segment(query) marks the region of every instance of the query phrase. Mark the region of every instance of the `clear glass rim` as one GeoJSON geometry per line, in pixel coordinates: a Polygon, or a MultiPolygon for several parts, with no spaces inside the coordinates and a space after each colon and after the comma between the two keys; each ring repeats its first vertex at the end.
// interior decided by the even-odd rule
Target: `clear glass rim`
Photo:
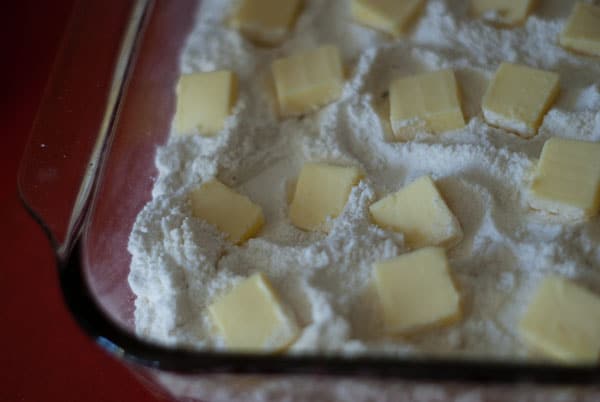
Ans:
{"type": "Polygon", "coordinates": [[[81,260],[81,243],[79,239],[68,258],[58,261],[60,282],[65,301],[71,313],[81,328],[105,350],[128,362],[150,368],[186,374],[278,374],[297,375],[304,374],[334,376],[369,377],[383,379],[461,382],[482,384],[531,383],[554,385],[597,385],[600,380],[600,367],[593,365],[570,366],[566,365],[497,360],[482,360],[423,358],[403,358],[379,356],[367,356],[345,357],[337,355],[328,356],[307,354],[303,355],[279,355],[202,351],[166,347],[142,340],[116,325],[100,308],[89,291],[84,278],[81,260]]]}

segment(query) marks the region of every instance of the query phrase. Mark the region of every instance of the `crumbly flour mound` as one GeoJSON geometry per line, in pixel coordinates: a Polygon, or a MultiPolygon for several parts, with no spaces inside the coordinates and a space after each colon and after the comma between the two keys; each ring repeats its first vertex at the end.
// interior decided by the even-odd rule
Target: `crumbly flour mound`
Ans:
{"type": "Polygon", "coordinates": [[[158,175],[151,200],[138,215],[128,244],[132,259],[129,283],[136,296],[135,324],[139,335],[165,344],[196,348],[220,348],[224,347],[205,311],[208,303],[257,270],[267,273],[304,330],[288,352],[369,353],[405,354],[410,353],[477,355],[502,357],[526,355],[516,333],[517,323],[540,280],[551,272],[575,279],[600,292],[600,219],[584,223],[559,222],[527,208],[526,196],[533,168],[545,141],[552,136],[600,141],[600,65],[598,59],[575,55],[557,46],[557,37],[574,3],[561,0],[545,0],[521,28],[503,29],[469,16],[468,2],[461,0],[430,0],[408,37],[396,41],[352,22],[346,0],[308,0],[291,36],[280,48],[257,48],[223,23],[232,8],[234,1],[203,0],[196,23],[181,59],[182,73],[230,68],[240,79],[239,99],[222,132],[215,137],[173,137],[156,152],[158,175]],[[406,252],[402,235],[382,229],[369,222],[368,207],[373,201],[426,174],[432,175],[463,227],[466,238],[449,252],[453,272],[463,297],[464,319],[456,325],[405,340],[384,337],[371,281],[373,263],[406,252]],[[407,143],[389,143],[390,128],[386,114],[389,82],[395,77],[442,68],[454,68],[463,96],[466,128],[440,135],[423,134],[407,143]],[[537,136],[529,141],[485,123],[480,112],[481,97],[490,78],[503,60],[560,72],[561,95],[544,120],[537,136]],[[349,69],[341,99],[303,118],[277,119],[268,83],[271,61],[299,50],[324,44],[337,44],[349,69]],[[343,214],[335,220],[330,234],[304,232],[292,226],[287,216],[290,191],[303,163],[310,161],[359,166],[366,172],[366,179],[353,189],[343,214]],[[257,237],[238,247],[228,243],[214,227],[192,217],[185,193],[214,176],[263,206],[267,224],[257,237]]]}

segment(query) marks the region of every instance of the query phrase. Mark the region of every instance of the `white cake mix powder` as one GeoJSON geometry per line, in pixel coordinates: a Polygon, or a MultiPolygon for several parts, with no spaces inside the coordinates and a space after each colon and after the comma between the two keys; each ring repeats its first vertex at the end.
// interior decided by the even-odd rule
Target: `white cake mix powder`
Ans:
{"type": "Polygon", "coordinates": [[[174,138],[157,150],[158,177],[150,201],[138,216],[128,244],[132,259],[129,281],[136,298],[135,323],[138,334],[165,344],[197,348],[223,348],[222,342],[206,312],[206,306],[236,283],[258,271],[265,272],[304,328],[289,353],[308,351],[335,353],[384,352],[390,354],[421,353],[496,356],[525,356],[525,352],[516,332],[517,323],[541,278],[551,273],[569,277],[600,293],[600,219],[584,223],[561,222],[528,209],[527,193],[532,171],[545,140],[554,136],[600,142],[600,59],[572,54],[558,46],[557,37],[574,3],[561,0],[543,0],[521,28],[501,29],[469,15],[467,0],[430,0],[407,37],[397,41],[352,22],[347,0],[308,0],[290,38],[278,48],[258,48],[222,23],[233,8],[234,1],[203,0],[196,25],[181,58],[182,73],[230,68],[240,79],[239,99],[225,129],[215,137],[174,138]],[[372,225],[367,211],[370,203],[426,174],[431,174],[464,229],[465,240],[449,251],[452,270],[463,298],[464,319],[458,324],[405,339],[384,337],[377,302],[371,286],[373,263],[406,252],[402,235],[372,225]],[[463,96],[463,108],[468,125],[463,129],[439,135],[422,134],[409,143],[389,143],[390,129],[387,116],[387,90],[392,78],[444,68],[454,68],[463,96]],[[323,44],[338,45],[349,72],[341,99],[305,117],[280,120],[276,115],[269,86],[270,62],[276,58],[323,44]],[[479,106],[488,81],[502,61],[515,62],[560,73],[561,96],[545,117],[537,136],[528,141],[506,131],[486,125],[479,106]],[[319,161],[362,167],[367,177],[353,190],[343,214],[335,220],[330,234],[304,232],[292,226],[286,214],[291,190],[303,163],[319,161]],[[214,176],[263,206],[267,224],[257,237],[238,247],[226,242],[215,228],[192,217],[185,193],[214,176]]]}

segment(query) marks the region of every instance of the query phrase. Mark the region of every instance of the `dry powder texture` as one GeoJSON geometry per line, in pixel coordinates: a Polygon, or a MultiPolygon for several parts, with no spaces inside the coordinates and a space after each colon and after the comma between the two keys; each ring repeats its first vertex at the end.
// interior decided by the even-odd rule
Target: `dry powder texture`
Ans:
{"type": "Polygon", "coordinates": [[[139,215],[131,233],[129,248],[132,258],[129,282],[136,296],[135,323],[138,334],[164,344],[198,348],[223,348],[205,309],[213,299],[256,271],[266,272],[304,330],[288,352],[465,354],[491,356],[522,356],[526,353],[518,339],[515,326],[541,277],[553,272],[586,283],[589,288],[600,292],[600,220],[575,224],[553,220],[529,209],[526,198],[532,170],[545,140],[554,136],[600,142],[600,64],[597,59],[574,55],[558,46],[557,37],[574,3],[570,1],[548,0],[541,3],[523,26],[505,30],[470,15],[467,0],[430,0],[407,37],[396,41],[352,22],[347,0],[308,0],[291,36],[280,48],[258,48],[224,24],[234,1],[204,0],[200,8],[196,24],[181,58],[181,73],[230,69],[240,77],[240,97],[223,131],[215,137],[174,137],[156,152],[158,175],[151,200],[139,215]],[[383,337],[378,307],[371,285],[373,263],[406,252],[402,235],[381,229],[369,222],[368,205],[425,174],[431,175],[464,228],[465,239],[449,252],[453,272],[463,297],[464,319],[456,325],[403,340],[383,337]],[[466,128],[438,135],[419,134],[413,142],[390,143],[387,90],[392,79],[416,73],[453,68],[462,91],[466,128]],[[545,117],[537,136],[529,141],[485,123],[480,110],[481,96],[499,64],[506,60],[560,73],[561,96],[545,117]],[[349,72],[341,99],[310,115],[281,120],[277,117],[268,84],[271,60],[323,44],[338,45],[349,72]],[[307,233],[292,226],[287,216],[290,190],[304,162],[322,162],[361,167],[367,177],[353,190],[343,214],[334,221],[330,234],[307,233]],[[226,242],[215,228],[192,217],[185,193],[214,176],[263,206],[267,224],[257,237],[238,247],[226,242]]]}

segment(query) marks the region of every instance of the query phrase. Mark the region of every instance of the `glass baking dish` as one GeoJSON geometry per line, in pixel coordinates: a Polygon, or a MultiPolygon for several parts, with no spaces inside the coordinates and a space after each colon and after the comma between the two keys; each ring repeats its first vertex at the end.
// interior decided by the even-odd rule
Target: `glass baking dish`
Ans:
{"type": "Polygon", "coordinates": [[[66,305],[81,328],[105,350],[119,358],[141,376],[149,386],[181,401],[262,400],[508,400],[600,400],[600,366],[568,366],[529,362],[428,358],[352,357],[308,355],[254,355],[166,348],[137,338],[134,333],[133,310],[134,297],[127,282],[130,259],[127,249],[127,240],[136,215],[150,198],[155,175],[154,158],[156,147],[166,141],[174,108],[174,86],[179,74],[179,54],[191,29],[198,0],[165,1],[137,0],[105,3],[82,1],[76,3],[24,156],[19,176],[19,188],[24,205],[45,230],[56,252],[59,277],[66,305]]]}

